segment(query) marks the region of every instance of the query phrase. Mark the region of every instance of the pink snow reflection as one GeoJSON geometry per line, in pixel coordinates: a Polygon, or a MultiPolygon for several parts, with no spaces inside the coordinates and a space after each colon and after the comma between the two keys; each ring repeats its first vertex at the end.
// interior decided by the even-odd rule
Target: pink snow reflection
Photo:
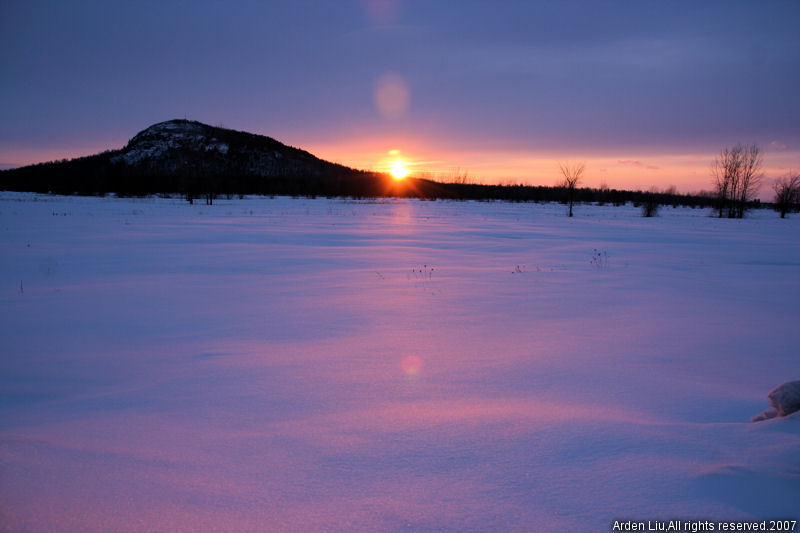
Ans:
{"type": "Polygon", "coordinates": [[[336,446],[348,447],[358,443],[364,443],[383,434],[401,431],[411,432],[436,427],[447,427],[452,436],[471,434],[476,426],[496,424],[497,431],[503,423],[511,430],[543,424],[588,420],[592,421],[646,423],[648,419],[638,414],[604,406],[571,405],[536,399],[500,398],[472,398],[388,402],[370,408],[320,415],[281,424],[277,428],[280,433],[294,438],[311,439],[332,443],[336,446]],[[359,439],[342,438],[348,435],[360,435],[359,439]]]}

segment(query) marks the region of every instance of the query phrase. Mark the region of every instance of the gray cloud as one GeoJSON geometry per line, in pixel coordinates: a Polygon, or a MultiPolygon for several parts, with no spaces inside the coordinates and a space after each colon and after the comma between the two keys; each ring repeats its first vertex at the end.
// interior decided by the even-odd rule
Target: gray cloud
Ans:
{"type": "Polygon", "coordinates": [[[363,3],[288,1],[261,3],[195,2],[188,11],[182,3],[137,4],[96,2],[63,3],[31,2],[6,5],[0,21],[0,143],[65,144],[77,139],[124,138],[153,122],[183,116],[294,140],[322,132],[335,139],[352,132],[424,134],[468,145],[499,145],[514,149],[596,151],[646,147],[653,151],[724,146],[737,141],[799,143],[800,102],[794,93],[800,84],[800,39],[796,30],[800,2],[710,2],[695,3],[577,2],[397,2],[391,16],[378,25],[363,3]],[[388,123],[375,111],[371,95],[376,79],[389,70],[405,77],[412,102],[403,120],[388,123]]]}

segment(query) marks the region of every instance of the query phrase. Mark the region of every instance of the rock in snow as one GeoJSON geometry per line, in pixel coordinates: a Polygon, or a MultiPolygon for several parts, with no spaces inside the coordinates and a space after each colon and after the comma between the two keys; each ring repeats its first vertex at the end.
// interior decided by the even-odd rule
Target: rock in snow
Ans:
{"type": "Polygon", "coordinates": [[[785,383],[772,390],[768,395],[769,403],[773,408],[766,410],[760,414],[753,417],[750,422],[755,422],[773,418],[777,416],[787,416],[797,411],[800,411],[800,380],[785,383]]]}

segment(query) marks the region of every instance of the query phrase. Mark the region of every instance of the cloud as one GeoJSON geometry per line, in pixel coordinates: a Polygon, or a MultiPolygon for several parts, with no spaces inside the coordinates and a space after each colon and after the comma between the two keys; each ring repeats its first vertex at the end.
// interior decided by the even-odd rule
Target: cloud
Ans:
{"type": "Polygon", "coordinates": [[[787,147],[787,145],[779,141],[775,140],[773,140],[773,141],[769,143],[769,147],[776,150],[785,150],[787,147]]]}
{"type": "Polygon", "coordinates": [[[623,165],[631,166],[651,170],[657,170],[660,168],[657,166],[645,164],[640,161],[636,160],[618,160],[617,163],[623,165]]]}

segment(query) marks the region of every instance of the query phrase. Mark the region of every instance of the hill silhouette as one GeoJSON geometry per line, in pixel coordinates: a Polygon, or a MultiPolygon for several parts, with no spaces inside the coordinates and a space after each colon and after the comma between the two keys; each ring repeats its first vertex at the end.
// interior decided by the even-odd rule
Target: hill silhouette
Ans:
{"type": "Polygon", "coordinates": [[[306,151],[286,145],[270,137],[213,126],[190,120],[172,120],[155,124],[138,133],[122,148],[75,159],[44,163],[3,171],[0,175],[0,188],[11,190],[73,194],[102,194],[141,195],[163,193],[178,193],[194,196],[225,194],[324,194],[329,191],[334,194],[337,184],[375,180],[376,175],[319,159],[306,151]]]}

